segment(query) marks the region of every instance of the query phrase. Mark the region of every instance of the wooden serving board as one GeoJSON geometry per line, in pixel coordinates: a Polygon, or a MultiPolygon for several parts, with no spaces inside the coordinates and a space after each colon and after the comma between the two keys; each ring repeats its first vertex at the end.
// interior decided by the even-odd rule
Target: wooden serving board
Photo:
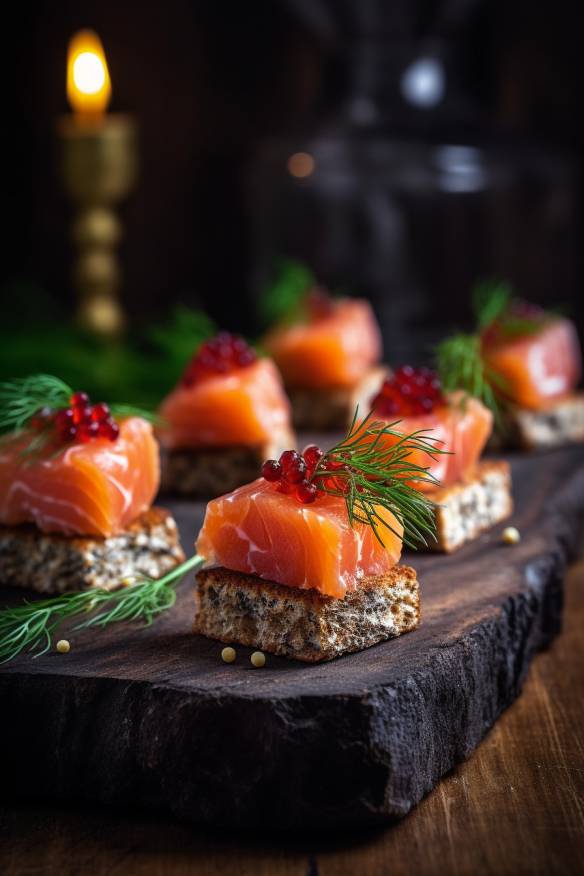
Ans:
{"type": "MultiPolygon", "coordinates": [[[[304,665],[269,656],[265,669],[255,671],[249,663],[250,649],[238,648],[238,662],[228,666],[220,660],[220,644],[190,634],[193,613],[191,582],[181,584],[177,607],[149,628],[115,629],[71,634],[72,650],[67,656],[53,653],[36,660],[25,657],[0,669],[0,745],[3,753],[2,790],[9,796],[54,797],[146,806],[175,813],[180,818],[227,828],[295,829],[352,826],[377,823],[407,813],[449,769],[471,753],[501,713],[519,693],[532,657],[560,631],[563,575],[567,558],[577,545],[584,514],[584,447],[513,460],[516,511],[512,521],[522,532],[521,544],[510,548],[500,543],[501,526],[453,556],[419,555],[405,557],[417,568],[422,589],[422,626],[413,633],[325,665],[304,665]]],[[[182,502],[173,506],[186,545],[192,544],[205,507],[182,502]]]]}

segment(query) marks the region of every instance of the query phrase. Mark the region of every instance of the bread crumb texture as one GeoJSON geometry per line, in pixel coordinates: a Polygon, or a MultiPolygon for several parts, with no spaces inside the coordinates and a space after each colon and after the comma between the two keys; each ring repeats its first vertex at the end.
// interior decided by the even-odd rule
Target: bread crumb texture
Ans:
{"type": "Polygon", "coordinates": [[[346,653],[362,650],[381,641],[415,629],[419,622],[420,612],[419,586],[414,570],[405,566],[396,566],[385,575],[365,578],[359,588],[342,599],[323,596],[316,591],[288,587],[220,567],[214,567],[200,571],[196,578],[194,632],[225,642],[235,642],[271,653],[306,662],[329,660],[346,653]]]}
{"type": "Polygon", "coordinates": [[[509,516],[513,509],[510,466],[506,461],[487,461],[479,464],[473,474],[463,481],[450,487],[439,489],[431,495],[437,506],[435,511],[437,534],[437,541],[429,545],[430,549],[450,553],[460,548],[464,544],[475,539],[483,532],[509,516]]]}
{"type": "Polygon", "coordinates": [[[65,591],[98,588],[111,590],[117,588],[126,580],[133,580],[141,575],[158,578],[184,560],[184,554],[180,545],[176,524],[169,512],[164,509],[153,507],[142,515],[121,533],[108,538],[68,536],[43,533],[31,525],[9,527],[0,525],[0,581],[4,585],[32,589],[42,593],[60,593],[65,591]]]}
{"type": "Polygon", "coordinates": [[[557,447],[569,443],[584,441],[584,393],[575,393],[563,398],[552,402],[543,410],[535,411],[513,407],[507,413],[510,443],[525,449],[533,449],[557,447]]]}
{"type": "Polygon", "coordinates": [[[215,497],[231,491],[244,484],[254,480],[261,475],[261,466],[266,459],[279,457],[281,452],[295,445],[295,437],[288,427],[284,427],[271,441],[255,446],[229,446],[209,448],[179,448],[173,449],[161,448],[161,491],[169,495],[178,495],[194,497],[215,497]]]}

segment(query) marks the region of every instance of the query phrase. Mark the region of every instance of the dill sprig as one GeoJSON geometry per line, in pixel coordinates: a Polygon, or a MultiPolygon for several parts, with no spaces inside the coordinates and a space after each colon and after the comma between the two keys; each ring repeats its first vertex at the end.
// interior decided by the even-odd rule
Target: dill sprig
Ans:
{"type": "Polygon", "coordinates": [[[217,327],[207,314],[202,311],[180,305],[175,307],[166,323],[157,325],[148,331],[147,336],[150,342],[162,356],[165,368],[177,379],[202,343],[217,333],[217,327]]]}
{"type": "Polygon", "coordinates": [[[55,376],[44,374],[37,374],[0,383],[0,431],[21,430],[37,411],[44,406],[56,408],[66,405],[73,390],[64,382],[55,376]]]}
{"type": "Polygon", "coordinates": [[[350,524],[359,523],[370,526],[379,542],[383,545],[380,527],[385,527],[400,538],[399,534],[379,512],[380,507],[392,513],[403,528],[403,541],[410,547],[427,545],[426,536],[436,537],[436,528],[433,502],[414,485],[422,483],[440,485],[429,470],[429,466],[413,462],[412,455],[422,453],[429,461],[446,452],[437,446],[439,442],[420,431],[404,434],[397,429],[399,421],[390,423],[374,420],[371,412],[364,420],[359,421],[357,408],[347,435],[324,454],[311,478],[323,492],[344,498],[350,524]],[[391,442],[385,441],[390,436],[391,442]]]}
{"type": "Polygon", "coordinates": [[[508,309],[512,299],[512,289],[509,284],[501,281],[484,281],[475,285],[472,294],[473,311],[478,331],[482,331],[505,314],[508,309]]]}
{"type": "Polygon", "coordinates": [[[115,623],[142,621],[149,626],[159,614],[171,608],[176,601],[176,587],[187,572],[201,565],[205,560],[196,554],[159,579],[153,579],[145,576],[138,578],[130,584],[113,591],[97,589],[75,593],[67,593],[59,596],[0,609],[0,663],[8,662],[25,651],[34,653],[34,657],[38,657],[50,650],[57,631],[65,621],[91,612],[91,617],[77,624],[72,630],[76,631],[92,627],[104,628],[115,623]]]}
{"type": "Polygon", "coordinates": [[[507,339],[525,336],[539,332],[542,327],[542,321],[554,317],[554,311],[540,311],[536,307],[536,316],[522,314],[520,308],[526,303],[514,296],[511,284],[499,281],[486,281],[476,285],[472,294],[473,309],[478,333],[484,332],[496,323],[498,332],[507,339]]]}
{"type": "Polygon", "coordinates": [[[482,356],[481,349],[481,339],[479,334],[466,334],[460,333],[446,339],[440,343],[436,349],[436,365],[443,390],[448,393],[460,390],[466,395],[479,399],[491,410],[496,418],[500,417],[500,409],[496,389],[504,389],[504,381],[488,367],[482,356]]]}
{"type": "Polygon", "coordinates": [[[473,333],[457,333],[443,341],[436,347],[436,366],[444,392],[462,391],[467,396],[478,398],[491,410],[499,427],[503,422],[501,404],[505,389],[505,380],[487,365],[482,354],[482,334],[495,324],[507,336],[527,334],[540,329],[541,323],[528,319],[516,317],[509,311],[513,300],[510,284],[498,281],[489,281],[476,284],[472,294],[472,299],[476,328],[473,333]]]}
{"type": "Polygon", "coordinates": [[[289,324],[297,321],[302,315],[307,294],[316,284],[316,278],[307,266],[297,261],[290,259],[279,258],[274,265],[274,275],[271,281],[261,290],[259,302],[259,312],[263,323],[268,326],[275,324],[289,324]]]}
{"type": "MultiPolygon", "coordinates": [[[[19,431],[24,428],[29,420],[43,407],[60,408],[68,406],[73,389],[58,377],[46,374],[37,374],[22,378],[17,378],[0,383],[0,433],[8,431],[19,431]]],[[[157,415],[152,412],[128,405],[120,404],[110,404],[110,411],[114,417],[138,416],[154,421],[157,415]]]]}

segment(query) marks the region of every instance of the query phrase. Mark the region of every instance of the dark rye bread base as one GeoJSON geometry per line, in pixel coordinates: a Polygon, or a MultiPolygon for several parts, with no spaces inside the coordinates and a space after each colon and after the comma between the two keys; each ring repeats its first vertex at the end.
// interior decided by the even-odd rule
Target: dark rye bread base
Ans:
{"type": "Polygon", "coordinates": [[[415,571],[408,566],[395,566],[386,575],[364,578],[357,590],[340,599],[324,596],[313,590],[292,588],[219,567],[201,570],[196,577],[194,632],[227,643],[237,643],[300,661],[311,663],[330,660],[343,654],[362,650],[380,642],[413,630],[418,626],[420,615],[419,587],[415,571]]]}
{"type": "Polygon", "coordinates": [[[294,447],[297,441],[291,430],[286,429],[273,440],[257,446],[231,446],[193,449],[189,448],[163,448],[161,452],[161,492],[167,495],[208,498],[219,496],[255,479],[260,476],[263,462],[269,458],[278,458],[283,450],[294,447]]]}
{"type": "Polygon", "coordinates": [[[310,430],[345,430],[351,422],[357,407],[364,414],[368,413],[371,407],[371,401],[390,372],[385,366],[375,366],[368,371],[355,387],[320,390],[286,387],[292,405],[293,419],[296,428],[310,430]]]}
{"type": "Polygon", "coordinates": [[[584,392],[569,395],[550,404],[544,410],[536,411],[510,406],[505,413],[505,423],[507,430],[504,436],[504,443],[526,450],[552,448],[575,442],[584,442],[584,392]]]}
{"type": "Polygon", "coordinates": [[[479,463],[473,475],[452,486],[439,489],[430,495],[436,505],[435,514],[437,536],[437,541],[429,545],[430,550],[452,553],[510,515],[513,509],[510,465],[505,461],[487,461],[479,463]]]}
{"type": "Polygon", "coordinates": [[[142,575],[158,578],[184,560],[184,554],[180,545],[178,529],[170,512],[155,506],[138,518],[124,531],[112,537],[78,536],[72,537],[51,533],[43,533],[33,525],[11,526],[0,526],[0,585],[27,588],[46,594],[61,593],[65,591],[98,588],[110,590],[117,588],[124,579],[142,575]]]}

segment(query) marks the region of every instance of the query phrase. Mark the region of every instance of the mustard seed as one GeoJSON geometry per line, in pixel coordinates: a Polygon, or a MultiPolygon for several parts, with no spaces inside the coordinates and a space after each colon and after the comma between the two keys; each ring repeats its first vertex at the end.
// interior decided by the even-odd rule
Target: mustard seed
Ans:
{"type": "Polygon", "coordinates": [[[221,652],[221,657],[224,662],[229,663],[233,663],[236,658],[236,650],[232,647],[224,647],[221,652]]]}
{"type": "Polygon", "coordinates": [[[265,666],[266,660],[264,653],[260,651],[257,651],[252,653],[250,660],[254,668],[261,668],[265,666]]]}
{"type": "Polygon", "coordinates": [[[521,538],[519,530],[515,527],[510,526],[504,529],[502,535],[502,540],[505,544],[510,545],[514,545],[520,542],[521,538]]]}

